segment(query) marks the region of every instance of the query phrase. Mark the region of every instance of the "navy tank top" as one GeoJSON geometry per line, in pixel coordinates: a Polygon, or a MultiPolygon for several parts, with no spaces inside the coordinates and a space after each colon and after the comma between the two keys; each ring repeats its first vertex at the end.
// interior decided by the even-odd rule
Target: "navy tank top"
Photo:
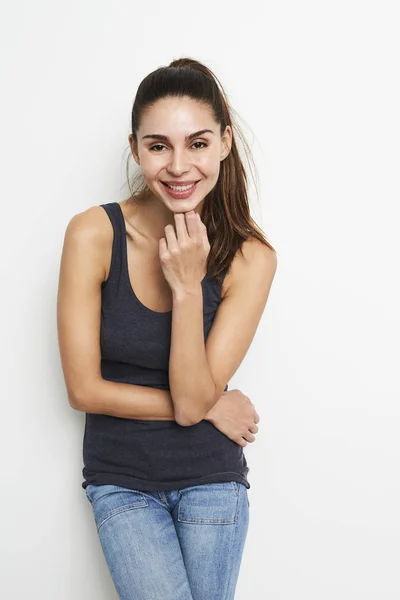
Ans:
{"type": "MultiPolygon", "coordinates": [[[[248,468],[242,447],[231,440],[205,419],[192,426],[181,426],[176,421],[136,420],[98,414],[86,413],[83,443],[83,488],[90,484],[95,485],[111,484],[144,491],[154,491],[178,489],[200,484],[233,481],[239,482],[250,488],[247,478],[248,468]]],[[[114,233],[109,277],[102,285],[101,328],[100,332],[102,377],[107,380],[169,390],[168,372],[171,334],[172,312],[156,312],[143,305],[136,296],[130,282],[128,267],[126,229],[123,215],[119,202],[101,204],[111,221],[114,233]]],[[[206,275],[202,281],[204,328],[204,339],[206,340],[221,300],[221,284],[206,275]]]]}

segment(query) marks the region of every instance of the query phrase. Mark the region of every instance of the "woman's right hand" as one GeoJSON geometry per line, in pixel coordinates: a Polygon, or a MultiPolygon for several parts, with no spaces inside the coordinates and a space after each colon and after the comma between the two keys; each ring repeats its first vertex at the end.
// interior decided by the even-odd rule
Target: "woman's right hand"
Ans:
{"type": "Polygon", "coordinates": [[[237,389],[225,391],[214,406],[210,410],[204,418],[209,421],[219,430],[232,440],[241,446],[245,447],[249,441],[251,443],[255,441],[255,434],[258,430],[257,424],[260,419],[250,398],[237,389]]]}

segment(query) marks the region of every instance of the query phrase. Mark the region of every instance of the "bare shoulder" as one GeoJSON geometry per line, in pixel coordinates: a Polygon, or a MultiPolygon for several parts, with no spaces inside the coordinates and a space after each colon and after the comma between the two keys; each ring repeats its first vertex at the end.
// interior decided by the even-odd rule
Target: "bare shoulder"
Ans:
{"type": "Polygon", "coordinates": [[[100,272],[102,281],[107,275],[107,268],[110,258],[113,236],[113,229],[109,218],[104,209],[100,206],[92,206],[80,213],[75,214],[70,220],[66,229],[64,241],[64,254],[73,248],[73,256],[77,257],[85,253],[90,253],[96,265],[96,272],[100,272]]]}
{"type": "Polygon", "coordinates": [[[249,290],[253,286],[257,289],[264,284],[266,291],[270,287],[277,268],[277,256],[275,251],[255,237],[250,237],[242,243],[242,254],[238,250],[232,262],[231,267],[224,280],[222,291],[222,296],[225,297],[237,289],[245,287],[249,290]]]}
{"type": "Polygon", "coordinates": [[[111,223],[104,209],[100,206],[92,206],[80,213],[75,214],[70,220],[67,227],[67,232],[70,237],[76,236],[83,237],[87,239],[102,241],[112,240],[113,232],[111,223]]]}

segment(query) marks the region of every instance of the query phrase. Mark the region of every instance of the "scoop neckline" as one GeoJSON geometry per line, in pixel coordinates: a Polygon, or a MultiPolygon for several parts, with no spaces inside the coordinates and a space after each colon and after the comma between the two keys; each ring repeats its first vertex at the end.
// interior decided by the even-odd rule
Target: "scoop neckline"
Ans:
{"type": "MultiPolygon", "coordinates": [[[[122,229],[123,251],[123,261],[125,273],[126,278],[129,290],[134,299],[141,308],[146,311],[153,315],[158,315],[162,317],[171,316],[173,311],[172,309],[168,311],[157,311],[150,308],[143,304],[136,294],[130,280],[128,264],[127,243],[126,239],[127,235],[125,220],[123,212],[119,202],[114,202],[118,206],[121,219],[122,229]]],[[[207,273],[201,281],[202,288],[208,277],[207,273]]]]}

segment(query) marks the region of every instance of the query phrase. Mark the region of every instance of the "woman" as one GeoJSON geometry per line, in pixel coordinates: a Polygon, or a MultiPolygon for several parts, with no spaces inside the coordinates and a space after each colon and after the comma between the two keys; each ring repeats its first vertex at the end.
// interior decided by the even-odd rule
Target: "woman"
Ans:
{"type": "Polygon", "coordinates": [[[227,391],[227,383],[240,365],[252,341],[264,309],[277,265],[275,252],[250,216],[245,171],[236,145],[229,105],[217,78],[205,65],[184,57],[149,74],[139,85],[132,112],[131,152],[140,169],[140,189],[127,200],[92,207],[72,218],[66,231],[61,262],[58,302],[58,328],[60,351],[70,406],[87,414],[83,447],[83,487],[91,504],[100,541],[116,589],[123,600],[233,600],[249,521],[247,465],[242,448],[254,441],[259,417],[251,400],[238,390],[227,391]]]}

